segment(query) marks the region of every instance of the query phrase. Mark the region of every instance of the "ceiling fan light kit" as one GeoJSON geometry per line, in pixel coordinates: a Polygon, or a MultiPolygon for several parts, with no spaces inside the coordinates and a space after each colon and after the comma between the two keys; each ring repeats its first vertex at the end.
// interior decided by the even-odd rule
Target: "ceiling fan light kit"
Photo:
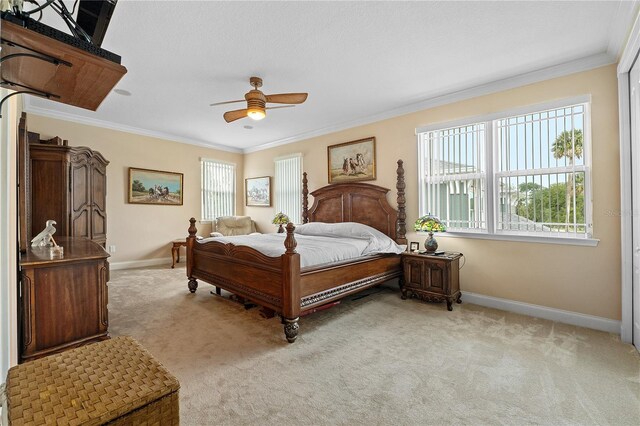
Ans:
{"type": "Polygon", "coordinates": [[[223,116],[225,120],[229,123],[242,118],[248,117],[254,120],[261,120],[266,117],[266,109],[272,109],[292,107],[296,104],[300,104],[306,101],[308,93],[293,93],[266,95],[257,88],[262,87],[262,79],[258,77],[250,77],[250,83],[254,88],[245,94],[245,100],[227,101],[211,104],[211,106],[215,106],[219,105],[246,101],[247,105],[246,109],[230,111],[225,112],[223,116]],[[289,104],[275,107],[266,107],[266,103],[274,103],[289,104]]]}
{"type": "Polygon", "coordinates": [[[266,113],[264,109],[256,108],[248,108],[247,111],[247,116],[252,119],[257,121],[262,119],[266,117],[266,113]]]}

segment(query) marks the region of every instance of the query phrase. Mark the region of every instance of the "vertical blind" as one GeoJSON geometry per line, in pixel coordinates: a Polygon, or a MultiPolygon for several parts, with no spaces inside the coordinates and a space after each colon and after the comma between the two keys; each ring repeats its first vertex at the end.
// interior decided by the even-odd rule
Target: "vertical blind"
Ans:
{"type": "Polygon", "coordinates": [[[214,160],[201,159],[201,168],[202,174],[201,178],[202,186],[202,220],[209,221],[221,216],[230,216],[235,214],[236,183],[235,179],[235,164],[214,160]]]}
{"type": "Polygon", "coordinates": [[[301,223],[302,207],[302,154],[295,154],[287,157],[275,159],[275,206],[277,211],[286,214],[292,223],[301,223]]]}

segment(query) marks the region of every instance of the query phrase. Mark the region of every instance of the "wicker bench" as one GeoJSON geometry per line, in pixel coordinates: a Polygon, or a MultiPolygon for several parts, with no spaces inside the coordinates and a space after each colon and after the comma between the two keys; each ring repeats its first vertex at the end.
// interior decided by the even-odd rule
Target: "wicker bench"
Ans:
{"type": "Polygon", "coordinates": [[[84,346],[13,367],[9,371],[6,384],[9,424],[14,426],[50,424],[69,425],[98,425],[102,424],[127,425],[139,424],[150,425],[179,425],[178,381],[133,338],[124,336],[84,346]]]}

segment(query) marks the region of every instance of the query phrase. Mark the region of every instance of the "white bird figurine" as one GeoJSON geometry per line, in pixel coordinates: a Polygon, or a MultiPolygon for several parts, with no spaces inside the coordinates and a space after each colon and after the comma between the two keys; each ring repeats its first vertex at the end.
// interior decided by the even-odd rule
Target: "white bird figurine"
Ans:
{"type": "Polygon", "coordinates": [[[56,228],[53,226],[57,224],[55,220],[47,220],[45,229],[36,236],[31,240],[31,247],[42,246],[46,246],[50,245],[52,239],[52,235],[56,233],[56,228]]]}

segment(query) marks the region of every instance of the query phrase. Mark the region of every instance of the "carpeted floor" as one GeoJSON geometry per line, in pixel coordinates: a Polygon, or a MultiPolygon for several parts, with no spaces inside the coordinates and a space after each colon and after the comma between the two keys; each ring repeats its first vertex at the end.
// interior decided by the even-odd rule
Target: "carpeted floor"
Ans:
{"type": "Polygon", "coordinates": [[[402,301],[397,290],[391,286],[371,290],[369,296],[347,301],[333,308],[302,318],[297,343],[287,344],[278,318],[263,319],[257,309],[247,310],[226,298],[210,295],[211,286],[201,283],[196,295],[188,293],[184,268],[151,268],[112,272],[109,287],[110,334],[132,335],[180,379],[181,420],[184,425],[244,425],[255,424],[306,425],[479,425],[565,424],[640,425],[640,356],[632,346],[620,343],[618,336],[466,304],[456,305],[450,313],[443,304],[429,304],[412,300],[402,301]]]}

